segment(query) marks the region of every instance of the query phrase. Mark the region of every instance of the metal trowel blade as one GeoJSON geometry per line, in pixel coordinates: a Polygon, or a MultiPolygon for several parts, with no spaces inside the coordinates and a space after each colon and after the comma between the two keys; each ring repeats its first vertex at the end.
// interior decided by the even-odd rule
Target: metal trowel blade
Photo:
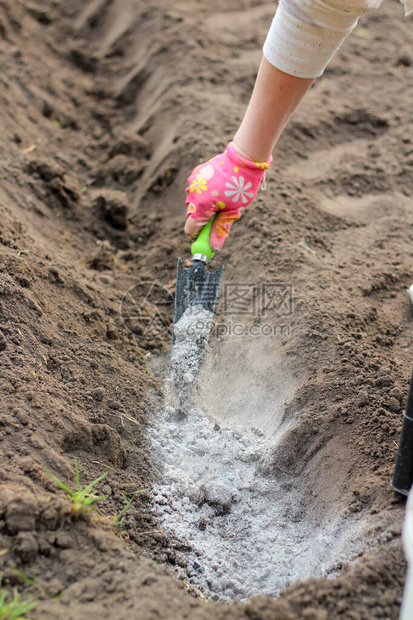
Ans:
{"type": "MultiPolygon", "coordinates": [[[[178,258],[173,325],[175,326],[189,307],[197,305],[201,306],[214,315],[223,271],[223,265],[215,272],[209,272],[206,268],[204,262],[198,260],[194,260],[189,268],[184,268],[181,258],[178,258]]],[[[174,345],[175,339],[174,330],[172,336],[172,346],[174,345]]]]}

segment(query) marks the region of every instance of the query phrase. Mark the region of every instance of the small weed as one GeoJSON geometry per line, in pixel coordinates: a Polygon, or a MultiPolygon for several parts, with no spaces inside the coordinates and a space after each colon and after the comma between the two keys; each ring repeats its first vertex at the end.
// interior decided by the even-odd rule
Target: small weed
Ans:
{"type": "Polygon", "coordinates": [[[93,481],[83,489],[80,482],[79,470],[77,460],[78,459],[74,459],[76,482],[76,490],[72,491],[68,486],[59,479],[51,474],[49,474],[54,482],[63,490],[67,493],[67,497],[72,501],[72,514],[75,515],[82,511],[87,512],[91,509],[95,511],[93,504],[108,497],[107,495],[98,496],[92,488],[107,476],[108,472],[106,472],[93,481]]]}
{"type": "Polygon", "coordinates": [[[128,495],[122,494],[127,503],[126,504],[117,516],[114,517],[114,523],[117,525],[121,525],[123,522],[127,511],[131,505],[133,501],[134,497],[133,496],[136,495],[143,493],[147,490],[146,489],[142,489],[142,490],[132,493],[132,498],[127,496],[128,495]]]}
{"type": "Polygon", "coordinates": [[[57,119],[56,119],[52,121],[52,125],[53,125],[62,129],[66,128],[66,124],[61,121],[57,119]]]}
{"type": "Polygon", "coordinates": [[[14,594],[12,599],[8,602],[6,602],[8,594],[6,590],[0,590],[0,620],[15,620],[21,618],[21,619],[25,618],[27,613],[38,605],[39,601],[27,601],[22,600],[16,587],[13,591],[14,594]]]}
{"type": "Polygon", "coordinates": [[[20,576],[24,583],[35,588],[39,591],[41,595],[45,597],[46,595],[44,588],[36,583],[34,574],[32,573],[30,577],[29,577],[22,571],[16,568],[12,568],[11,571],[20,576]]]}
{"type": "Polygon", "coordinates": [[[118,525],[120,525],[124,522],[125,514],[129,508],[134,498],[133,497],[129,497],[123,494],[124,499],[128,502],[126,504],[122,509],[119,514],[114,517],[114,523],[118,525]]]}

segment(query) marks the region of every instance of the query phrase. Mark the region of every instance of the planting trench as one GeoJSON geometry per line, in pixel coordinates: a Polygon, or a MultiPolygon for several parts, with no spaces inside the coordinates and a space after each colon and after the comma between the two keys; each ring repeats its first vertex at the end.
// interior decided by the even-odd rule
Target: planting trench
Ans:
{"type": "MultiPolygon", "coordinates": [[[[191,393],[180,394],[181,384],[174,385],[173,375],[167,373],[165,382],[166,402],[149,426],[149,434],[159,475],[153,490],[155,510],[165,530],[184,542],[190,550],[181,554],[176,571],[178,575],[208,598],[225,602],[245,601],[262,593],[274,597],[294,582],[312,577],[337,577],[342,567],[372,549],[392,522],[388,514],[369,514],[369,508],[354,512],[344,498],[352,482],[351,473],[357,464],[346,444],[345,432],[341,431],[334,437],[319,437],[315,455],[304,464],[300,463],[304,456],[300,445],[289,446],[289,430],[300,427],[300,410],[291,406],[295,393],[305,379],[290,367],[276,338],[261,337],[255,338],[235,338],[213,342],[196,386],[191,393]],[[287,451],[289,464],[302,471],[299,477],[289,472],[283,458],[287,451]]],[[[183,346],[185,355],[179,358],[182,373],[190,366],[194,372],[194,352],[183,346]]],[[[202,319],[197,319],[198,330],[203,331],[202,319]]]]}

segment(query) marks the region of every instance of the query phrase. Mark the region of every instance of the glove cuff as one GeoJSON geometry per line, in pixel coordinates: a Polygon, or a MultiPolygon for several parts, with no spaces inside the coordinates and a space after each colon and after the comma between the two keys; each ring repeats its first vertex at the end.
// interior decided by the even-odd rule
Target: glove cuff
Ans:
{"type": "Polygon", "coordinates": [[[261,172],[267,169],[271,164],[273,159],[271,154],[267,161],[263,162],[253,162],[242,156],[237,152],[232,141],[228,145],[226,151],[230,159],[238,166],[261,172]]]}

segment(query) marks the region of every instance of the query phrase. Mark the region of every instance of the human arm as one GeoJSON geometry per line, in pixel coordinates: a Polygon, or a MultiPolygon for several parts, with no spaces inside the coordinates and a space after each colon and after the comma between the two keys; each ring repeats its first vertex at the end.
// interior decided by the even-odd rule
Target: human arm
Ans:
{"type": "MultiPolygon", "coordinates": [[[[256,162],[270,162],[270,155],[289,120],[316,77],[320,76],[340,45],[356,25],[359,17],[378,8],[383,0],[280,0],[279,6],[264,45],[264,54],[249,105],[232,144],[239,155],[252,164],[256,162]]],[[[199,187],[192,191],[200,167],[195,168],[190,176],[187,191],[187,217],[185,232],[194,239],[214,213],[219,211],[212,230],[210,241],[212,249],[220,249],[229,233],[232,224],[256,195],[264,172],[258,163],[256,175],[258,182],[250,189],[247,203],[237,205],[229,204],[220,198],[214,201],[199,187]],[[220,232],[219,236],[215,235],[216,230],[220,232]]],[[[241,173],[234,174],[233,167],[227,166],[228,178],[216,174],[207,181],[208,192],[216,191],[221,194],[227,183],[238,183],[241,173]]]]}

